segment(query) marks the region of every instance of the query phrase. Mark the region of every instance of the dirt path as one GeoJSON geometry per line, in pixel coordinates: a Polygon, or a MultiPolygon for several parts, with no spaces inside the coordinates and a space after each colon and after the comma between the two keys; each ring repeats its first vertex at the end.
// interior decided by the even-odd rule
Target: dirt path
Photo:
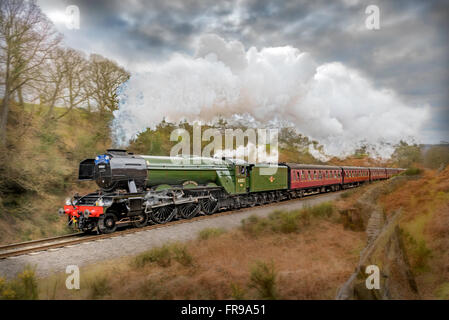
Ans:
{"type": "Polygon", "coordinates": [[[230,215],[219,216],[187,223],[177,224],[106,239],[101,239],[70,246],[18,256],[0,260],[0,277],[12,278],[27,265],[35,266],[37,277],[44,277],[54,273],[64,272],[68,265],[84,266],[95,262],[124,256],[135,255],[150,248],[162,245],[167,242],[178,241],[185,241],[196,238],[199,231],[205,228],[218,227],[229,229],[241,226],[241,220],[253,215],[263,217],[277,209],[288,210],[298,209],[304,206],[312,206],[319,203],[333,200],[340,196],[341,192],[327,194],[315,197],[281,203],[275,206],[257,207],[230,215]]]}

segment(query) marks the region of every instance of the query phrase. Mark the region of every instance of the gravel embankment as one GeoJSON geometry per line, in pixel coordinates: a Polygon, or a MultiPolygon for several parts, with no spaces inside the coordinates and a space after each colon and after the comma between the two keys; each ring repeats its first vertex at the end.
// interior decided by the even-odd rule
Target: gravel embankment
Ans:
{"type": "Polygon", "coordinates": [[[196,238],[199,231],[205,228],[218,227],[229,229],[241,226],[241,220],[253,215],[263,217],[277,209],[291,210],[300,208],[306,205],[310,206],[337,198],[341,192],[327,194],[315,197],[292,201],[264,207],[257,207],[228,215],[218,216],[187,223],[176,224],[105,239],[101,239],[70,246],[13,257],[0,260],[0,277],[12,278],[27,265],[35,266],[37,277],[45,277],[53,273],[65,272],[67,265],[73,265],[82,266],[109,259],[134,255],[154,247],[160,246],[168,242],[190,240],[196,238]]]}

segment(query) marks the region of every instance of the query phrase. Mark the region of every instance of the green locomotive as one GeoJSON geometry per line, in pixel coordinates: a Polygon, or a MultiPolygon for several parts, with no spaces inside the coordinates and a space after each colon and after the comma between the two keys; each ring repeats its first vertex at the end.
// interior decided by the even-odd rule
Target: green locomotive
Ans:
{"type": "Polygon", "coordinates": [[[233,209],[282,200],[288,197],[288,169],[286,165],[252,164],[233,159],[222,159],[198,157],[167,157],[134,155],[123,150],[111,149],[93,159],[86,159],[80,163],[79,180],[94,180],[102,190],[84,196],[74,195],[59,212],[68,216],[69,224],[75,223],[80,230],[89,231],[96,228],[97,232],[106,233],[114,232],[119,224],[132,224],[138,227],[145,225],[149,222],[156,223],[165,223],[177,218],[191,218],[199,213],[212,214],[219,210],[233,209]]]}

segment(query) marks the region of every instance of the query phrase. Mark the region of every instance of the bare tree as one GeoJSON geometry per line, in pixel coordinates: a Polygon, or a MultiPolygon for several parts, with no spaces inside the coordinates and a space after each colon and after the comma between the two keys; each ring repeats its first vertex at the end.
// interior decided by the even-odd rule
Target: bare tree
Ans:
{"type": "Polygon", "coordinates": [[[51,58],[47,63],[41,74],[41,78],[37,90],[41,98],[41,102],[47,105],[49,109],[46,115],[46,123],[50,120],[57,120],[65,116],[74,108],[83,106],[87,99],[84,83],[88,80],[88,62],[82,53],[70,48],[57,47],[51,54],[51,58]],[[55,117],[53,113],[56,104],[68,108],[61,116],[55,117]]]}
{"type": "Polygon", "coordinates": [[[40,91],[41,103],[47,105],[49,109],[46,115],[47,122],[53,115],[53,111],[56,103],[62,100],[62,97],[64,89],[64,79],[66,75],[65,53],[66,52],[62,47],[58,47],[51,50],[49,57],[41,73],[40,85],[39,87],[40,91]]]}
{"type": "Polygon", "coordinates": [[[6,129],[7,125],[10,101],[18,90],[34,80],[39,80],[39,72],[45,61],[50,58],[50,51],[57,46],[61,39],[61,37],[55,30],[53,25],[40,10],[35,1],[15,0],[2,0],[0,3],[0,62],[1,72],[4,76],[3,87],[4,87],[0,125],[0,145],[6,145],[6,129]]]}
{"type": "Polygon", "coordinates": [[[116,63],[101,56],[93,53],[90,57],[89,66],[89,81],[86,87],[88,92],[89,98],[93,100],[101,114],[106,111],[111,112],[118,109],[118,101],[117,90],[123,83],[129,79],[130,75],[127,71],[116,63]]]}
{"type": "Polygon", "coordinates": [[[67,114],[74,108],[83,106],[88,100],[88,96],[85,90],[85,84],[88,78],[88,69],[89,65],[83,54],[73,49],[65,49],[64,55],[62,56],[65,73],[64,76],[64,94],[63,99],[67,110],[60,116],[57,119],[64,117],[67,114]]]}

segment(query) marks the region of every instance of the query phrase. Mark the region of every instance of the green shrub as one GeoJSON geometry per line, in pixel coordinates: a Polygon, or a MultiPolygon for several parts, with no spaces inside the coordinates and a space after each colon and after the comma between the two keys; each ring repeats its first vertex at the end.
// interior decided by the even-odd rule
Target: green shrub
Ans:
{"type": "Polygon", "coordinates": [[[268,220],[271,227],[271,230],[275,232],[288,233],[298,232],[299,230],[300,217],[302,213],[301,211],[276,211],[269,215],[268,220]]]}
{"type": "Polygon", "coordinates": [[[413,167],[409,168],[402,173],[407,176],[411,176],[418,175],[422,173],[422,169],[413,167]]]}
{"type": "Polygon", "coordinates": [[[193,258],[189,252],[187,250],[186,246],[174,245],[172,249],[173,251],[174,259],[179,263],[184,266],[189,266],[193,265],[193,258]]]}
{"type": "Polygon", "coordinates": [[[432,254],[431,250],[427,246],[425,240],[416,240],[410,233],[406,231],[401,229],[401,233],[404,238],[407,245],[408,251],[412,266],[417,272],[421,272],[425,271],[428,267],[428,260],[432,254]]]}
{"type": "Polygon", "coordinates": [[[202,240],[206,240],[215,237],[217,237],[222,234],[226,232],[225,231],[223,228],[205,228],[199,232],[199,238],[202,240]]]}
{"type": "Polygon", "coordinates": [[[324,218],[325,217],[329,217],[333,214],[334,210],[334,206],[329,202],[325,202],[312,207],[307,209],[308,212],[314,217],[324,218]]]}
{"type": "Polygon", "coordinates": [[[276,280],[277,276],[273,261],[269,264],[262,262],[257,262],[251,269],[251,271],[249,287],[256,289],[259,298],[273,300],[277,298],[276,287],[276,280]]]}
{"type": "Polygon", "coordinates": [[[93,299],[98,299],[103,297],[111,292],[111,289],[108,283],[109,281],[107,277],[98,277],[100,278],[96,278],[89,284],[90,290],[90,298],[93,299]]]}
{"type": "Polygon", "coordinates": [[[186,246],[179,244],[172,244],[170,245],[165,245],[161,247],[151,249],[136,256],[133,261],[134,266],[139,268],[143,267],[149,263],[155,263],[162,267],[167,267],[171,265],[172,258],[179,263],[184,266],[193,266],[193,258],[188,251],[186,246]]]}
{"type": "Polygon", "coordinates": [[[249,235],[254,237],[258,236],[268,228],[269,226],[268,220],[260,218],[254,215],[253,215],[248,218],[241,221],[242,225],[241,228],[243,232],[249,235]]]}
{"type": "Polygon", "coordinates": [[[236,300],[245,300],[245,294],[246,294],[245,290],[238,285],[239,284],[231,283],[230,288],[231,286],[231,297],[236,300]]]}
{"type": "Polygon", "coordinates": [[[297,232],[299,229],[298,219],[299,213],[297,212],[284,212],[279,215],[280,218],[279,231],[283,233],[288,233],[297,232]]]}
{"type": "Polygon", "coordinates": [[[156,263],[163,267],[168,267],[171,263],[171,254],[169,246],[166,245],[161,247],[155,248],[140,254],[134,259],[134,262],[137,267],[142,267],[149,263],[156,263]]]}
{"type": "Polygon", "coordinates": [[[38,299],[38,286],[37,281],[34,270],[27,266],[22,273],[18,274],[16,278],[10,281],[6,281],[5,279],[0,277],[0,299],[4,299],[9,300],[9,299],[22,300],[34,300],[38,299]]]}
{"type": "Polygon", "coordinates": [[[421,239],[417,244],[414,250],[415,266],[418,270],[423,270],[427,268],[427,261],[430,256],[431,258],[431,251],[426,245],[425,241],[421,239]]]}
{"type": "Polygon", "coordinates": [[[345,199],[350,197],[352,193],[348,191],[346,192],[344,192],[340,194],[340,198],[345,199]]]}
{"type": "Polygon", "coordinates": [[[449,145],[443,145],[439,146],[433,146],[425,153],[423,161],[424,165],[429,168],[433,169],[437,169],[441,167],[444,168],[449,162],[449,145]]]}
{"type": "Polygon", "coordinates": [[[299,210],[287,211],[275,211],[268,216],[268,218],[260,218],[253,215],[246,219],[242,220],[242,231],[252,236],[257,236],[264,232],[270,231],[272,232],[287,233],[291,233],[300,231],[301,227],[309,225],[311,218],[328,218],[334,213],[335,209],[332,203],[327,202],[311,207],[307,207],[299,210]]]}

